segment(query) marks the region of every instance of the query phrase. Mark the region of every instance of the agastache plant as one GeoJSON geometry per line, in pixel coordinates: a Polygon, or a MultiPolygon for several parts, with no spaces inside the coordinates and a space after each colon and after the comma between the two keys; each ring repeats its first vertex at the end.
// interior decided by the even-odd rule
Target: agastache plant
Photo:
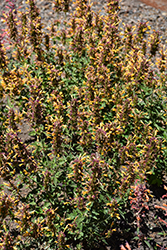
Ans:
{"type": "Polygon", "coordinates": [[[15,42],[17,42],[18,39],[17,34],[18,36],[17,24],[15,20],[17,12],[16,3],[16,1],[14,0],[6,0],[6,2],[7,2],[9,6],[5,6],[9,9],[8,15],[6,16],[7,24],[10,32],[9,36],[10,34],[10,39],[14,41],[15,42]]]}
{"type": "MultiPolygon", "coordinates": [[[[10,232],[6,232],[2,237],[0,243],[0,245],[1,249],[14,250],[18,249],[17,248],[17,244],[14,238],[14,236],[12,236],[10,232]]],[[[19,236],[18,239],[19,241],[19,236]]]]}
{"type": "MultiPolygon", "coordinates": [[[[165,212],[164,215],[166,218],[167,214],[167,204],[163,203],[162,205],[155,205],[153,206],[157,209],[160,209],[165,212]]],[[[163,224],[167,227],[167,222],[159,216],[158,218],[159,222],[163,224]]],[[[167,198],[167,194],[164,194],[162,197],[162,199],[167,198]]],[[[167,192],[167,188],[164,184],[164,190],[166,190],[167,192]]]]}
{"type": "Polygon", "coordinates": [[[159,39],[159,32],[154,32],[151,37],[150,48],[150,53],[151,55],[149,56],[155,56],[157,51],[158,51],[159,47],[160,40],[159,39]]]}
{"type": "Polygon", "coordinates": [[[7,62],[6,53],[3,43],[3,39],[1,35],[0,37],[0,68],[2,69],[6,69],[7,65],[7,62]]]}
{"type": "MultiPolygon", "coordinates": [[[[82,0],[71,1],[65,0],[53,1],[53,10],[57,11],[57,18],[45,29],[38,7],[34,0],[28,0],[26,12],[17,12],[16,1],[12,1],[5,16],[7,29],[0,39],[0,94],[3,100],[0,110],[0,176],[2,183],[1,187],[0,216],[0,246],[13,249],[29,249],[33,248],[64,249],[74,248],[83,249],[101,249],[103,245],[113,248],[112,241],[116,235],[128,241],[122,249],[129,249],[132,244],[145,245],[146,236],[143,229],[148,219],[146,212],[149,207],[149,190],[152,184],[157,185],[162,185],[166,171],[167,139],[166,133],[167,113],[166,104],[167,100],[166,81],[166,53],[165,48],[160,48],[159,34],[154,31],[149,39],[149,27],[148,23],[140,23],[136,27],[124,25],[120,30],[119,7],[119,1],[106,0],[106,15],[94,12],[90,1],[82,0]],[[14,221],[18,234],[11,234],[11,225],[14,221]],[[131,215],[133,223],[129,223],[129,210],[131,215]],[[127,230],[132,233],[127,240],[127,230]],[[10,45],[9,50],[4,40],[10,45]]],[[[162,208],[166,216],[166,205],[162,208]]]]}
{"type": "Polygon", "coordinates": [[[143,242],[145,238],[143,233],[142,232],[142,221],[145,216],[145,212],[144,209],[149,210],[148,204],[149,198],[149,191],[146,187],[145,184],[141,184],[137,179],[135,183],[135,186],[131,187],[134,188],[133,193],[133,194],[129,196],[131,207],[135,214],[136,220],[136,231],[138,239],[138,248],[141,244],[141,242],[143,242]]]}

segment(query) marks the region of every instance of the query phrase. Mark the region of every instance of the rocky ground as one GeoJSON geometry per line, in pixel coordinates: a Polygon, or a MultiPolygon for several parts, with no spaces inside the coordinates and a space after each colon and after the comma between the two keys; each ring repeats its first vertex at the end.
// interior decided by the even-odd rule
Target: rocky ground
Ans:
{"type": "MultiPolygon", "coordinates": [[[[120,1],[120,3],[121,8],[120,12],[120,16],[124,23],[128,23],[135,24],[140,21],[148,21],[152,29],[158,30],[161,32],[162,36],[162,41],[165,42],[167,33],[167,0],[157,0],[159,1],[153,0],[124,0],[120,1]],[[144,4],[147,3],[148,5],[144,4]]],[[[49,25],[56,17],[57,19],[57,15],[55,12],[52,8],[54,4],[52,3],[55,1],[43,0],[37,0],[35,1],[40,10],[42,19],[45,24],[49,25]]],[[[96,11],[101,10],[101,13],[104,14],[104,8],[106,1],[102,0],[94,0],[93,3],[93,9],[96,11]]],[[[3,12],[7,10],[5,7],[6,5],[6,1],[4,0],[0,0],[0,28],[1,32],[4,27],[3,21],[2,20],[3,16],[3,12]]],[[[25,10],[27,5],[25,0],[16,0],[16,6],[22,10],[25,10]]]]}
{"type": "MultiPolygon", "coordinates": [[[[167,29],[167,1],[146,0],[142,0],[142,2],[138,0],[123,0],[119,3],[121,8],[119,14],[122,21],[126,24],[130,24],[135,25],[139,22],[148,22],[152,30],[159,30],[161,37],[161,41],[163,45],[166,45],[167,29]],[[152,5],[153,6],[146,5],[145,3],[152,5]]],[[[151,247],[142,247],[135,246],[135,242],[130,240],[131,232],[127,233],[127,235],[115,234],[111,240],[109,249],[114,250],[120,249],[119,245],[123,243],[125,244],[125,240],[129,240],[131,247],[132,245],[132,250],[137,249],[143,250],[146,249],[156,249],[158,250],[167,249],[167,237],[166,228],[164,228],[164,235],[160,235],[159,232],[162,231],[156,219],[157,211],[154,210],[154,205],[162,204],[162,200],[161,197],[164,193],[163,187],[158,188],[152,187],[152,194],[154,194],[154,197],[151,201],[150,206],[150,210],[147,215],[145,227],[145,232],[148,237],[152,239],[151,243],[151,247]],[[161,247],[154,248],[156,244],[159,244],[161,247]]],[[[57,15],[52,8],[53,6],[53,1],[45,0],[36,0],[37,6],[39,7],[43,23],[45,23],[45,27],[49,26],[53,20],[57,19],[57,15]]],[[[5,24],[3,22],[3,11],[8,10],[5,8],[6,2],[5,0],[0,0],[0,33],[3,33],[3,29],[5,28],[5,24]]],[[[104,9],[106,1],[100,0],[93,0],[93,7],[94,11],[101,10],[101,14],[105,13],[104,9]]],[[[22,0],[16,0],[16,5],[22,10],[26,10],[26,1],[22,0]]],[[[27,140],[27,125],[25,125],[25,129],[22,129],[22,134],[21,136],[23,140],[27,140]]],[[[1,184],[2,180],[1,178],[0,182],[1,184]]]]}
{"type": "MultiPolygon", "coordinates": [[[[120,3],[120,17],[125,24],[130,24],[135,25],[139,22],[148,22],[152,30],[158,30],[161,35],[161,42],[166,45],[167,29],[167,0],[141,0],[143,1],[137,0],[121,0],[120,3]],[[148,5],[144,4],[147,3],[148,5]]],[[[49,24],[57,18],[57,13],[53,9],[54,1],[44,0],[35,0],[36,3],[40,10],[41,16],[46,28],[49,24]]],[[[5,6],[6,6],[6,0],[0,0],[0,33],[2,33],[5,26],[3,22],[3,12],[7,10],[5,6]]],[[[96,11],[101,10],[102,16],[105,12],[104,8],[106,1],[102,0],[93,0],[93,10],[96,11]]],[[[25,0],[16,0],[16,6],[21,10],[25,11],[27,5],[25,0]]]]}

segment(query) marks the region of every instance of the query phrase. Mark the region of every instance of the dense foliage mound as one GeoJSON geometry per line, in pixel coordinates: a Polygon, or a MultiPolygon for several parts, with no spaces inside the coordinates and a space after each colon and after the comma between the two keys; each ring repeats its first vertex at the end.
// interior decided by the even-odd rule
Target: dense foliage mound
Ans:
{"type": "MultiPolygon", "coordinates": [[[[9,3],[9,12],[5,14],[7,29],[0,41],[0,94],[1,98],[0,117],[0,175],[2,181],[0,197],[0,249],[71,249],[75,246],[79,249],[93,249],[103,244],[107,244],[116,232],[132,230],[137,243],[149,244],[142,230],[142,221],[146,212],[149,208],[148,204],[151,197],[149,188],[151,184],[162,185],[166,167],[167,146],[167,116],[166,51],[160,44],[159,32],[154,31],[150,32],[148,24],[140,23],[135,27],[122,25],[118,17],[119,7],[118,1],[108,0],[105,16],[93,12],[87,0],[78,0],[74,3],[76,8],[67,20],[56,20],[48,30],[44,29],[39,12],[33,0],[28,0],[27,9],[24,13],[15,9],[14,3],[9,3]],[[129,213],[133,222],[128,224],[129,213]],[[23,138],[24,133],[28,139],[23,138]],[[15,229],[11,230],[13,224],[15,229]]],[[[69,0],[53,1],[55,10],[61,13],[69,11],[69,0]]]]}

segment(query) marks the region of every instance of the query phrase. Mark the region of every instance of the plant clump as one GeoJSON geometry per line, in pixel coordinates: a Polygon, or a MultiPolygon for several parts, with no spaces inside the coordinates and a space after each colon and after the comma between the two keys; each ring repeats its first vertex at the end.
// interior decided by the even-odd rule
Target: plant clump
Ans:
{"type": "MultiPolygon", "coordinates": [[[[75,9],[69,20],[65,20],[63,26],[58,19],[48,30],[44,31],[40,13],[34,0],[27,0],[28,7],[25,13],[15,9],[15,1],[11,1],[9,11],[4,17],[7,26],[6,33],[6,42],[0,37],[0,95],[1,99],[0,116],[0,176],[3,181],[0,205],[0,246],[4,249],[30,249],[34,247],[39,248],[43,245],[47,249],[69,249],[73,247],[80,249],[92,249],[109,244],[110,239],[121,230],[126,231],[131,226],[128,220],[129,210],[134,218],[133,228],[134,236],[138,246],[149,243],[142,229],[142,219],[149,208],[150,193],[149,185],[162,185],[166,173],[167,137],[166,128],[167,120],[166,51],[160,44],[160,38],[158,32],[153,32],[149,37],[149,27],[147,23],[140,23],[134,27],[125,25],[121,31],[119,16],[119,1],[108,0],[106,6],[106,15],[102,16],[91,9],[92,4],[86,0],[75,0],[75,9]],[[22,137],[24,124],[29,124],[30,130],[29,135],[30,139],[26,140],[22,137]],[[16,225],[16,234],[11,233],[11,223],[16,225]],[[5,194],[6,187],[11,195],[5,194]],[[26,194],[22,192],[26,188],[26,194]],[[126,225],[124,229],[121,225],[126,225]]],[[[55,12],[69,12],[70,0],[54,1],[55,12]]],[[[130,245],[126,242],[126,248],[130,249],[130,245]]],[[[125,249],[122,244],[121,249],[125,249]]]]}

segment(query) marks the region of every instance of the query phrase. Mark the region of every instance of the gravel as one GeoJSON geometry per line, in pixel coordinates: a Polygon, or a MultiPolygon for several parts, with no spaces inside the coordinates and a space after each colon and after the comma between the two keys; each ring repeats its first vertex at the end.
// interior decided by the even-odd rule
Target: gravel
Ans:
{"type": "MultiPolygon", "coordinates": [[[[166,44],[167,28],[167,12],[157,9],[154,8],[145,4],[138,0],[124,0],[120,1],[120,17],[124,23],[129,24],[135,25],[139,22],[149,22],[149,26],[150,25],[152,30],[158,30],[162,36],[161,40],[163,44],[166,44]]],[[[58,18],[57,13],[53,10],[54,2],[55,1],[49,0],[37,0],[35,1],[40,11],[42,20],[46,27],[50,25],[52,21],[53,21],[58,18]]],[[[3,12],[7,10],[6,5],[6,1],[4,0],[0,0],[0,33],[2,33],[4,28],[5,28],[5,24],[3,22],[3,12]]],[[[91,2],[93,2],[93,6],[92,7],[94,11],[98,11],[101,10],[101,15],[105,14],[104,8],[106,4],[106,1],[100,0],[95,0],[91,2]]],[[[27,5],[25,0],[16,0],[16,5],[19,10],[24,11],[26,10],[27,5]]],[[[152,3],[152,2],[156,3],[158,1],[154,1],[144,0],[146,2],[152,3]]],[[[166,11],[167,9],[167,2],[166,4],[166,11]]]]}

